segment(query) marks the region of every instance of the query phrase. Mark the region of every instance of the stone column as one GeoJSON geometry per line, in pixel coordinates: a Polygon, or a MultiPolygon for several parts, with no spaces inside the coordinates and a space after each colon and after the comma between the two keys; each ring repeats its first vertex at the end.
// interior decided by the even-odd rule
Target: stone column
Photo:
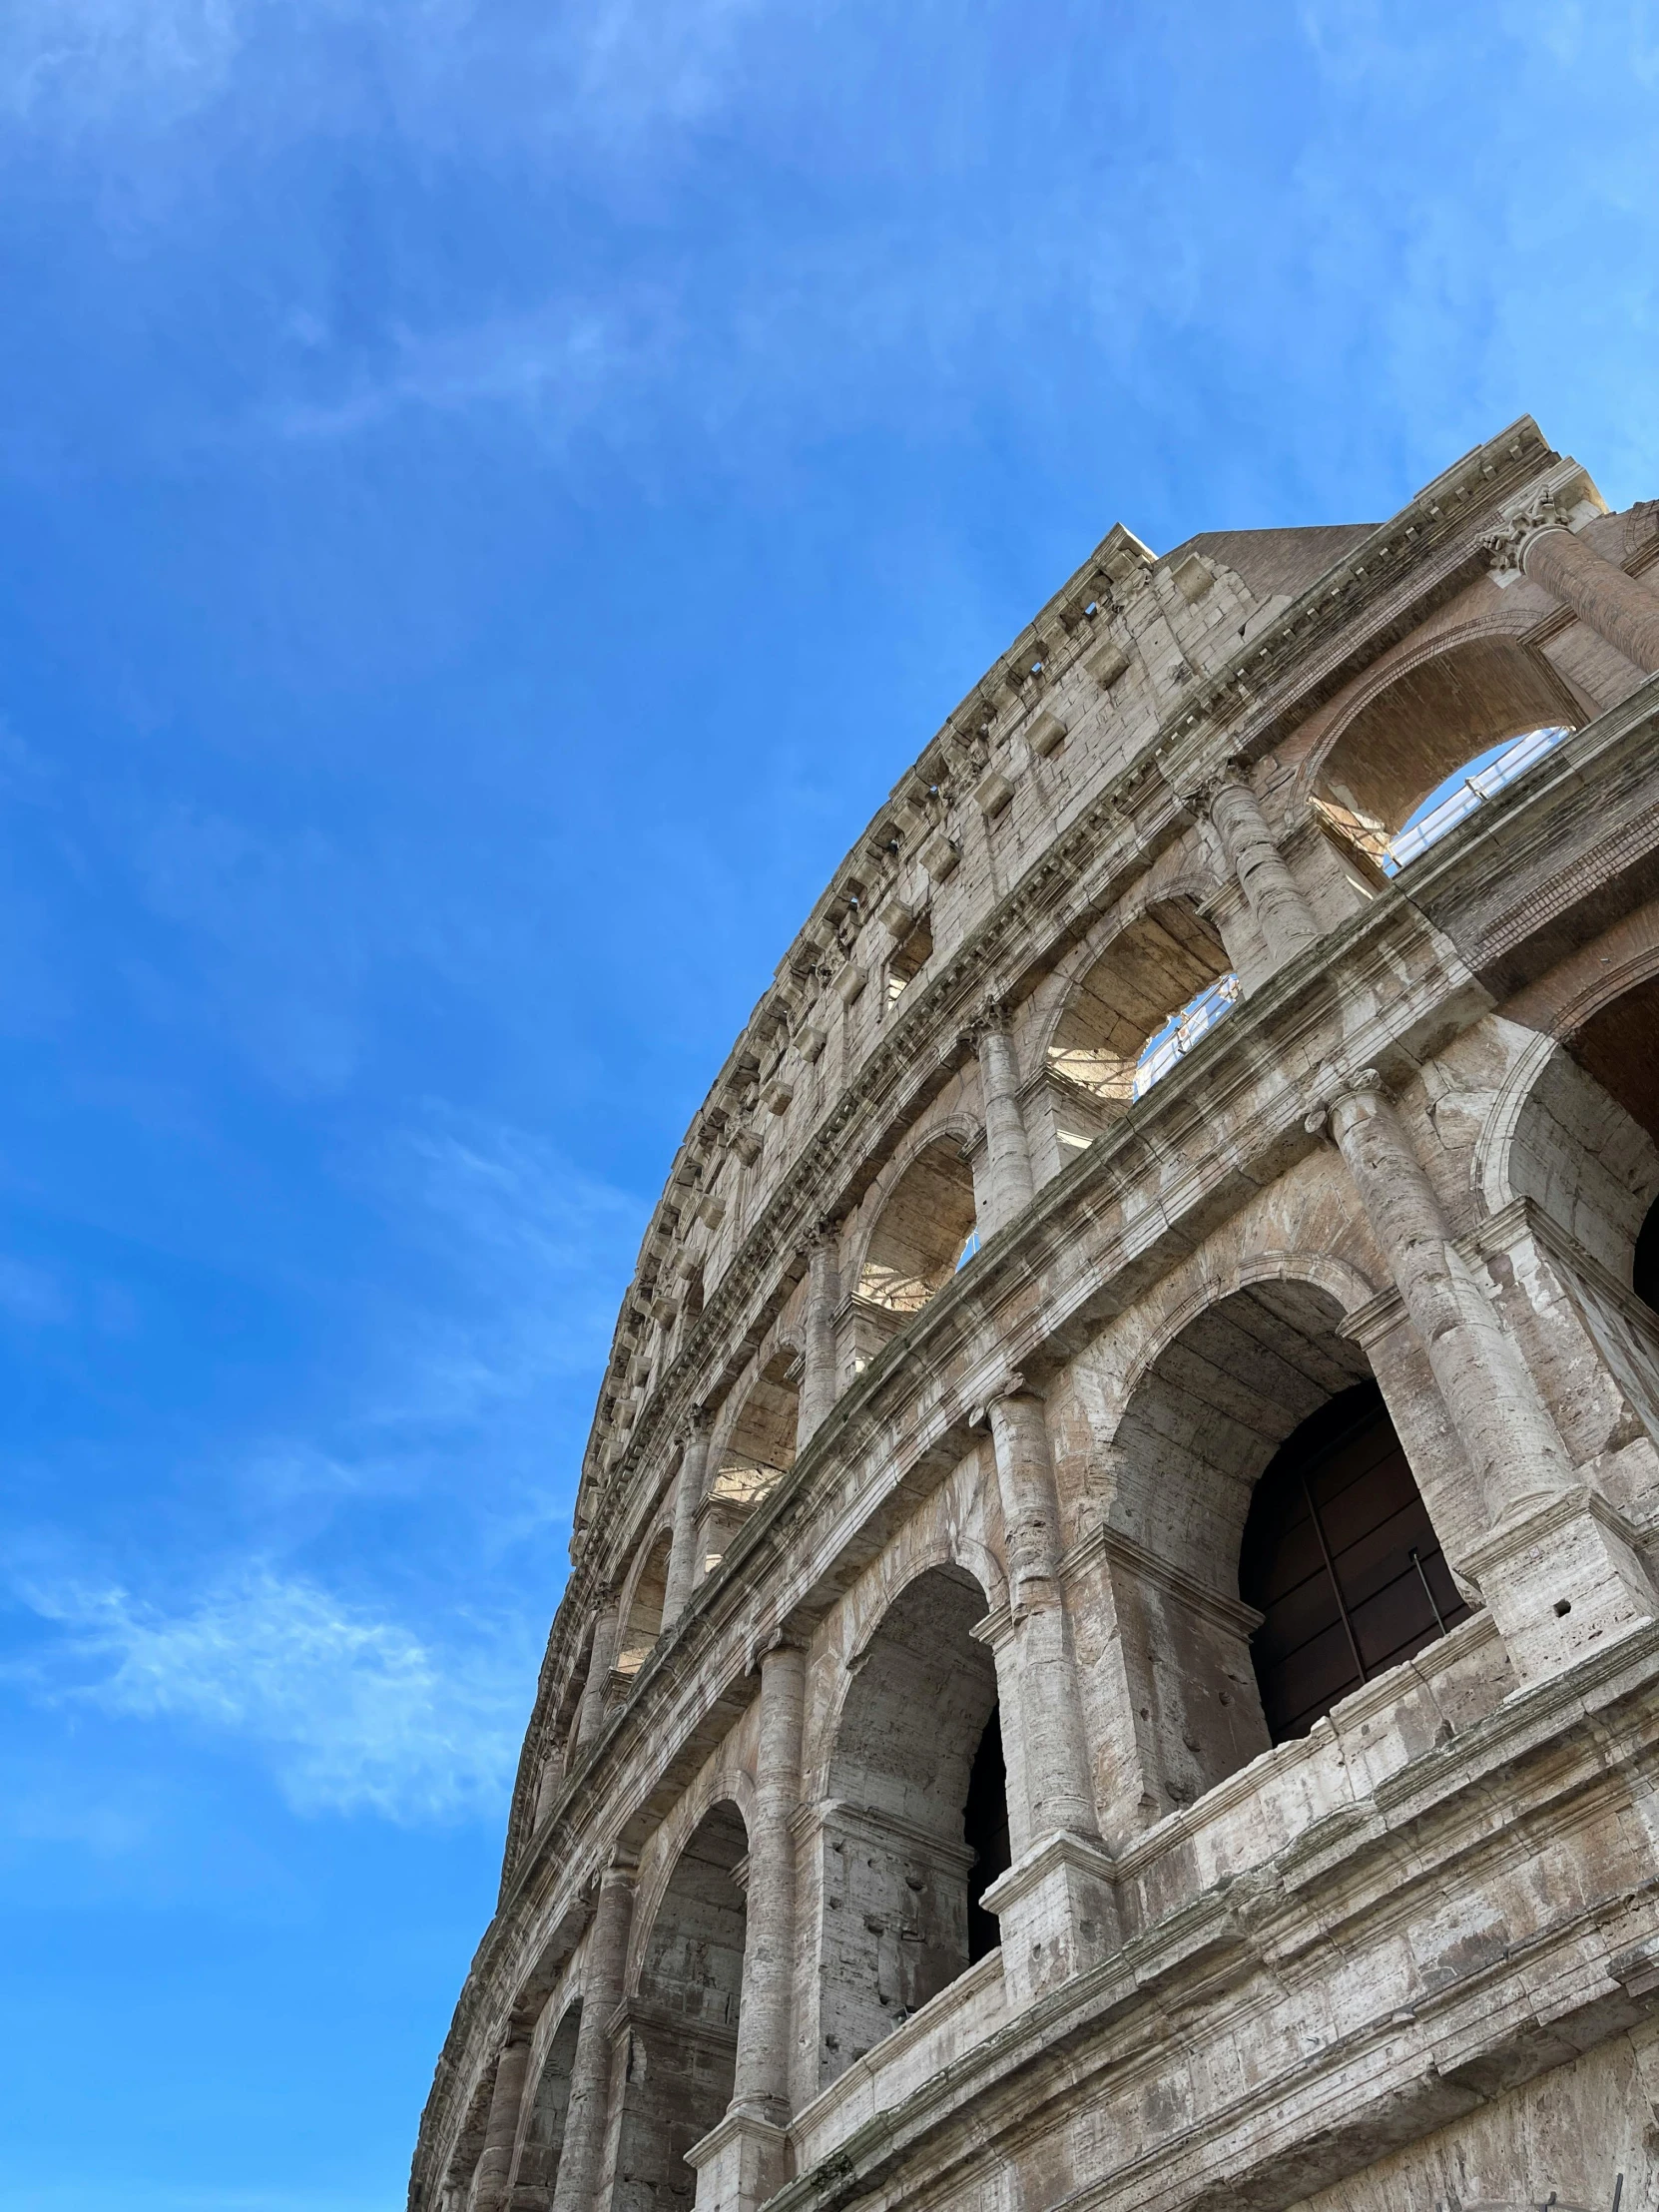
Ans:
{"type": "Polygon", "coordinates": [[[1020,1105],[1018,1061],[1005,1009],[993,1003],[974,1025],[971,1033],[980,1074],[985,1120],[987,1163],[985,1219],[979,1224],[982,1238],[992,1235],[1012,1221],[1032,1202],[1035,1188],[1028,1139],[1020,1105]]]}
{"type": "Polygon", "coordinates": [[[1272,963],[1282,965],[1321,936],[1319,925],[1266,823],[1258,800],[1243,768],[1232,766],[1190,802],[1200,811],[1207,813],[1252,912],[1272,963]]]}
{"type": "MultiPolygon", "coordinates": [[[[1479,1485],[1489,1532],[1461,1561],[1476,1575],[1522,1680],[1553,1671],[1595,1641],[1658,1610],[1646,1573],[1616,1515],[1581,1485],[1531,1373],[1471,1267],[1455,1246],[1426,1173],[1376,1070],[1364,1070],[1350,1080],[1328,1108],[1331,1128],[1479,1485]]],[[[1308,1117],[1311,1129],[1325,1125],[1324,1111],[1308,1117]]]]}
{"type": "Polygon", "coordinates": [[[1486,543],[1493,560],[1494,581],[1505,585],[1521,575],[1538,584],[1644,673],[1659,673],[1659,597],[1576,535],[1547,498],[1517,517],[1486,543]]]}
{"type": "Polygon", "coordinates": [[[469,2212],[497,2212],[506,2200],[530,2046],[528,2032],[510,2030],[497,2063],[486,2127],[484,2147],[474,2172],[467,2200],[469,2212]]]}
{"type": "Polygon", "coordinates": [[[806,1653],[786,1631],[762,1657],[756,1802],[748,1862],[746,1941],[732,2104],[723,2120],[687,2154],[698,2171],[696,2202],[703,2212],[756,2212],[788,2179],[789,2078],[793,2027],[793,1971],[795,1952],[795,1841],[791,1824],[800,1802],[806,1653]]]}
{"type": "Polygon", "coordinates": [[[762,1657],[755,1828],[750,1840],[746,1943],[733,2104],[780,2127],[788,2120],[795,1933],[795,1846],[790,1824],[800,1805],[806,1659],[803,1646],[785,1634],[762,1657]]]}
{"type": "Polygon", "coordinates": [[[1058,1569],[1060,1555],[1059,1506],[1041,1400],[1015,1376],[988,1407],[1006,1535],[1011,1612],[1016,1632],[1022,1710],[1020,1716],[1029,1801],[1028,1835],[1034,1840],[1057,1830],[1094,1839],[1097,1825],[1070,1639],[1058,1569]]]}
{"type": "Polygon", "coordinates": [[[710,1416],[702,1405],[694,1408],[682,1444],[681,1461],[676,1484],[671,1543],[662,1616],[662,1630],[665,1635],[682,1615],[696,1582],[697,1519],[705,1485],[709,1444],[710,1416]]]}
{"type": "Polygon", "coordinates": [[[833,1318],[839,1295],[838,1258],[838,1234],[835,1224],[827,1220],[818,1225],[808,1246],[809,1266],[803,1333],[803,1370],[799,1405],[797,1448],[803,1450],[833,1405],[836,1395],[836,1352],[833,1318]]]}
{"type": "Polygon", "coordinates": [[[618,1630],[618,1601],[614,1595],[608,1593],[601,1599],[595,1619],[586,1681],[578,1712],[575,1737],[578,1750],[584,1748],[596,1735],[604,1717],[618,1630]]]}
{"type": "Polygon", "coordinates": [[[1008,1760],[1010,1782],[1023,1776],[1024,1805],[1010,1810],[1017,1851],[1012,1867],[987,1889],[982,1903],[999,1918],[1005,1978],[1013,2001],[1020,2004],[1100,1958],[1119,1937],[1113,1864],[1100,1842],[1072,1642],[1059,1571],[1061,1551],[1059,1505],[1041,1399],[1017,1376],[1010,1379],[988,1407],[1006,1536],[1011,1616],[1006,1630],[997,1634],[999,1687],[1012,1679],[1013,1706],[1004,1698],[1003,1728],[1018,1741],[1008,1760]]]}
{"type": "Polygon", "coordinates": [[[1330,1127],[1357,1186],[1367,1218],[1428,1357],[1436,1382],[1475,1471],[1488,1519],[1492,1523],[1560,1491],[1574,1478],[1564,1448],[1531,1376],[1470,1267],[1452,1245],[1439,1203],[1396,1110],[1383,1093],[1376,1070],[1363,1070],[1330,1107],[1330,1127]]]}
{"type": "Polygon", "coordinates": [[[574,2057],[562,2150],[550,2212],[592,2212],[604,2154],[612,2064],[608,2021],[622,1999],[627,1945],[633,1910],[635,1867],[616,1855],[602,1877],[598,1902],[589,1933],[580,2024],[574,2057]]]}

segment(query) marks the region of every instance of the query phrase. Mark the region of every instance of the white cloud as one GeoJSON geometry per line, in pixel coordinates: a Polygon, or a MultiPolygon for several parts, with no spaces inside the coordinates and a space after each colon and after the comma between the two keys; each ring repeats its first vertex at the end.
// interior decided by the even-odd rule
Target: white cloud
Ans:
{"type": "Polygon", "coordinates": [[[98,121],[127,104],[145,105],[155,120],[158,102],[173,116],[213,97],[224,86],[239,45],[245,8],[236,0],[16,0],[0,33],[0,101],[19,118],[98,121]]]}
{"type": "Polygon", "coordinates": [[[36,1695],[58,1706],[91,1706],[110,1715],[183,1724],[211,1736],[239,1739],[267,1757],[289,1804],[302,1814],[367,1812],[408,1824],[498,1812],[512,1777],[534,1678],[535,1654],[529,1631],[512,1626],[441,1651],[396,1621],[350,1606],[314,1582],[256,1567],[211,1589],[184,1610],[169,1613],[118,1587],[61,1583],[23,1593],[34,1612],[61,1632],[28,1676],[36,1695]]]}

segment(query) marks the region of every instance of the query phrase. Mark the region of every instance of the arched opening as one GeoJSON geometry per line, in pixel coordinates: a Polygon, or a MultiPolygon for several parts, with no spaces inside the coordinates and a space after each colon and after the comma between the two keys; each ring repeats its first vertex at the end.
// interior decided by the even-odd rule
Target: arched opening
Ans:
{"type": "Polygon", "coordinates": [[[1377,1384],[1363,1382],[1334,1397],[1298,1425],[1257,1480],[1241,1547],[1240,1595],[1264,1617],[1250,1644],[1268,1732],[1275,1743],[1304,1735],[1334,1704],[1377,1675],[1407,1659],[1465,1616],[1469,1609],[1457,1589],[1377,1384]]]}
{"type": "Polygon", "coordinates": [[[1111,943],[1072,990],[1047,1051],[1051,1081],[1093,1110],[1100,1126],[1117,1117],[1206,1032],[1237,999],[1237,983],[1218,930],[1185,899],[1155,903],[1111,943]]]}
{"type": "Polygon", "coordinates": [[[579,1999],[567,2009],[550,2044],[529,2107],[518,2150],[514,2179],[508,2202],[508,2212],[549,2212],[561,2156],[582,2004],[579,1999]]]}
{"type": "Polygon", "coordinates": [[[967,1927],[969,1963],[973,1963],[1000,1945],[998,1919],[982,1903],[984,1893],[1012,1863],[1005,1764],[998,1707],[993,1707],[977,1746],[969,1772],[963,1819],[964,1843],[973,1856],[968,1877],[967,1927]]]}
{"type": "Polygon", "coordinates": [[[794,1466],[799,1420],[799,1357],[792,1348],[783,1347],[770,1359],[755,1382],[721,1450],[699,1516],[701,1574],[708,1574],[718,1565],[740,1526],[794,1466]]]}
{"type": "Polygon", "coordinates": [[[496,2068],[492,2064],[474,2088],[444,2178],[443,2187],[446,2206],[460,2207],[465,2205],[485,2143],[496,2068]]]}
{"type": "Polygon", "coordinates": [[[1542,1062],[1521,1104],[1500,1160],[1488,1162],[1487,1176],[1500,1167],[1497,1192],[1524,1199],[1568,1235],[1548,1261],[1569,1289],[1568,1302],[1545,1320],[1573,1363],[1588,1360],[1603,1373],[1593,1389],[1577,1388],[1561,1410],[1580,1452],[1617,1454],[1626,1464],[1620,1479],[1646,1481],[1629,1450],[1633,1428],[1659,1449],[1659,1334],[1649,1317],[1659,1309],[1659,1062],[1652,1025],[1659,1014],[1659,979],[1644,979],[1608,1002],[1542,1062]],[[1597,1264],[1592,1268],[1575,1264],[1574,1246],[1597,1264]]]}
{"type": "Polygon", "coordinates": [[[1659,978],[1658,974],[1639,983],[1604,1006],[1574,1034],[1567,1045],[1572,1057],[1588,1072],[1635,1123],[1659,1145],[1659,978]]]}
{"type": "Polygon", "coordinates": [[[647,1557],[636,1579],[618,1643],[614,1672],[630,1680],[642,1667],[661,1633],[672,1535],[665,1529],[653,1540],[647,1557]]]}
{"type": "Polygon", "coordinates": [[[887,960],[885,983],[887,1004],[891,1005],[899,998],[932,956],[933,942],[929,915],[924,911],[913,920],[887,960]]]}
{"type": "MultiPolygon", "coordinates": [[[[1314,1527],[1285,1523],[1303,1476],[1333,1483],[1332,1526],[1343,1543],[1380,1532],[1384,1548],[1401,1529],[1409,1529],[1392,1572],[1408,1571],[1412,1544],[1425,1558],[1445,1626],[1454,1601],[1415,1484],[1361,1349],[1338,1333],[1343,1310],[1331,1295],[1304,1281],[1274,1279],[1242,1289],[1198,1314],[1143,1374],[1112,1441],[1109,1527],[1127,1540],[1113,1551],[1110,1573],[1146,1819],[1191,1802],[1276,1741],[1259,1683],[1255,1638],[1271,1631],[1263,1663],[1296,1656],[1293,1613],[1264,1606],[1303,1556],[1290,1542],[1319,1539],[1314,1527]],[[1345,1448],[1347,1422],[1363,1410],[1370,1425],[1345,1448]],[[1325,1474],[1317,1454],[1323,1439],[1335,1453],[1325,1474]],[[1273,1482],[1253,1516],[1253,1502],[1271,1469],[1273,1482]]],[[[1365,1574],[1383,1571],[1363,1551],[1344,1558],[1345,1588],[1373,1595],[1365,1574]]],[[[1384,1632],[1367,1621],[1368,1663],[1390,1664],[1384,1632]]],[[[1311,1696],[1295,1709],[1303,1727],[1316,1717],[1311,1696]]]]}
{"type": "Polygon", "coordinates": [[[1442,838],[1482,805],[1506,789],[1552,751],[1569,734],[1565,726],[1545,726],[1516,735],[1470,759],[1434,788],[1416,807],[1391,838],[1370,840],[1385,874],[1392,876],[1442,838]]]}
{"type": "Polygon", "coordinates": [[[905,1587],[854,1664],[830,1768],[823,1846],[824,1927],[820,1982],[820,2083],[828,2083],[996,1945],[995,1921],[978,1902],[986,1886],[1007,1866],[1007,1819],[993,1660],[971,1631],[987,1610],[984,1592],[967,1571],[951,1565],[928,1570],[905,1587]]]}
{"type": "Polygon", "coordinates": [[[1525,733],[1576,726],[1581,711],[1569,690],[1544,657],[1507,636],[1463,640],[1399,675],[1354,717],[1320,767],[1319,794],[1383,860],[1391,842],[1429,794],[1481,757],[1525,733]]]}
{"type": "Polygon", "coordinates": [[[1655,1313],[1659,1313],[1659,1201],[1655,1201],[1645,1217],[1637,1238],[1633,1259],[1632,1287],[1637,1297],[1655,1313]]]}
{"type": "Polygon", "coordinates": [[[907,1316],[919,1310],[950,1281],[975,1230],[975,1200],[972,1176],[959,1139],[948,1135],[932,1142],[909,1164],[890,1193],[869,1242],[858,1281],[858,1298],[892,1315],[907,1316]]]}
{"type": "Polygon", "coordinates": [[[629,2003],[624,2092],[613,2205],[616,2212],[682,2212],[693,2204],[697,2177],[685,2154],[725,2116],[733,2094],[746,1928],[742,1872],[749,1848],[744,1822],[736,1806],[724,1801],[707,1814],[678,1860],[652,1926],[635,1997],[629,2003]]]}

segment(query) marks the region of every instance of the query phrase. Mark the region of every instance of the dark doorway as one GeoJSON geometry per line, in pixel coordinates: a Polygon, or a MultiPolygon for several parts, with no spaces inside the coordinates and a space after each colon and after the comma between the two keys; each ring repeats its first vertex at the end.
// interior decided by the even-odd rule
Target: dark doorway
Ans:
{"type": "Polygon", "coordinates": [[[967,1932],[969,1964],[978,1960],[1000,1945],[998,1918],[981,1905],[982,1894],[1010,1866],[1011,1856],[1005,1773],[998,1708],[992,1708],[971,1767],[963,1819],[964,1843],[976,1854],[968,1878],[967,1932]]]}
{"type": "Polygon", "coordinates": [[[1647,1212],[1637,1239],[1633,1260],[1632,1285],[1637,1297],[1651,1309],[1659,1313],[1659,1202],[1647,1212]]]}
{"type": "Polygon", "coordinates": [[[1624,993],[1605,1006],[1566,1042],[1568,1051],[1654,1140],[1659,1143],[1659,977],[1652,977],[1624,993]]]}
{"type": "Polygon", "coordinates": [[[1301,1423],[1275,1455],[1256,1486],[1243,1538],[1240,1595],[1266,1617],[1251,1642],[1268,1730],[1276,1743],[1302,1736],[1344,1696],[1432,1641],[1467,1614],[1376,1383],[1364,1382],[1339,1394],[1301,1423]]]}

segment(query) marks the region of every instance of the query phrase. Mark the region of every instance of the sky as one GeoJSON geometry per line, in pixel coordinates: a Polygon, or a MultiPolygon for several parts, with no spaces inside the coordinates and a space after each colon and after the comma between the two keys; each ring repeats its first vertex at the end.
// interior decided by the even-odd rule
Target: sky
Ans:
{"type": "Polygon", "coordinates": [[[7,0],[0,12],[0,2212],[393,2212],[449,2011],[493,1903],[512,1768],[566,1564],[573,1486],[618,1299],[678,1137],[812,900],[889,786],[976,677],[1117,519],[1159,550],[1200,529],[1373,520],[1524,410],[1620,504],[1659,493],[1659,4],[1167,0],[1162,7],[904,0],[7,0]]]}

